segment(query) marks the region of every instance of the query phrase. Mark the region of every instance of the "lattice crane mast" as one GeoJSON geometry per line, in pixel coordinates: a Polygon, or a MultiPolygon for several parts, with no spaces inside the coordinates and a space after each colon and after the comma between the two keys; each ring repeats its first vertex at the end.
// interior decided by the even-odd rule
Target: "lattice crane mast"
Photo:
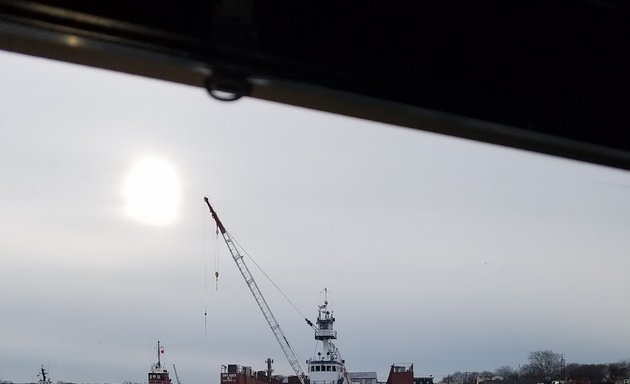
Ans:
{"type": "Polygon", "coordinates": [[[181,384],[181,382],[177,372],[175,364],[173,362],[173,368],[175,375],[177,384],[181,384]]]}
{"type": "Polygon", "coordinates": [[[242,255],[233,239],[220,220],[216,212],[211,205],[207,197],[203,198],[207,205],[214,220],[229,250],[231,255],[243,277],[262,313],[292,368],[302,384],[304,384],[304,373],[301,367],[298,359],[281,329],[271,310],[243,259],[242,255]]]}

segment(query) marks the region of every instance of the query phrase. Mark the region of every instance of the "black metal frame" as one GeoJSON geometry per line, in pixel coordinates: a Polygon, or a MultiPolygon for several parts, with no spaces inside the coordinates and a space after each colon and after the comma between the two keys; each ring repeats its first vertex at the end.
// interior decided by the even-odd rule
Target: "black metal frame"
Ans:
{"type": "Polygon", "coordinates": [[[630,88],[630,5],[620,0],[574,0],[446,1],[391,3],[360,0],[315,1],[277,0],[228,0],[161,2],[137,1],[0,1],[0,48],[24,53],[204,87],[217,97],[232,99],[248,96],[514,147],[630,170],[630,143],[628,95],[630,88]]]}

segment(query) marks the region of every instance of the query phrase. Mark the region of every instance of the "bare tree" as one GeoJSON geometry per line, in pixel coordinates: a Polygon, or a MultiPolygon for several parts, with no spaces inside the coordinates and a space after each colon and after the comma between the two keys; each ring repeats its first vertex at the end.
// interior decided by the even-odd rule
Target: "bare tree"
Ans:
{"type": "Polygon", "coordinates": [[[608,364],[607,369],[607,374],[608,378],[612,383],[623,382],[623,379],[627,378],[630,374],[630,360],[625,361],[621,361],[616,363],[612,363],[608,364]]]}
{"type": "Polygon", "coordinates": [[[567,377],[571,379],[589,379],[593,383],[599,383],[603,382],[606,376],[608,366],[605,364],[581,364],[573,363],[566,366],[567,377]]]}
{"type": "Polygon", "coordinates": [[[530,353],[528,359],[529,363],[527,367],[529,375],[540,378],[550,378],[557,377],[560,373],[562,356],[549,350],[545,350],[543,351],[535,351],[530,353]]]}
{"type": "Polygon", "coordinates": [[[457,371],[443,378],[442,382],[446,383],[455,384],[474,384],[476,378],[479,374],[476,372],[465,372],[457,371]]]}
{"type": "Polygon", "coordinates": [[[518,372],[513,368],[507,365],[505,365],[498,368],[496,369],[495,374],[499,376],[501,376],[508,380],[514,380],[518,379],[518,372]]]}

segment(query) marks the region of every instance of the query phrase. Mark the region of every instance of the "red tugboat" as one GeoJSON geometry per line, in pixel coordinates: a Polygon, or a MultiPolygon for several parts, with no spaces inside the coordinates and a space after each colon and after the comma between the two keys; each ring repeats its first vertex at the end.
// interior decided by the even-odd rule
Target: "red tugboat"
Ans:
{"type": "Polygon", "coordinates": [[[157,363],[152,364],[150,372],[148,374],[148,384],[172,384],[169,375],[168,371],[162,367],[161,362],[161,355],[164,354],[164,349],[160,346],[160,342],[158,340],[157,349],[157,363]]]}

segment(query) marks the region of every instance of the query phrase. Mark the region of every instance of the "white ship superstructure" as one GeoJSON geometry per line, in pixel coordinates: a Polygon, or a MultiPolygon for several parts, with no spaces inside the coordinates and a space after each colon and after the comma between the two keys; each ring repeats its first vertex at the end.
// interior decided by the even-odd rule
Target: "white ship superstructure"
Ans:
{"type": "Polygon", "coordinates": [[[345,362],[341,357],[339,351],[332,341],[337,339],[337,331],[335,331],[333,326],[335,321],[332,311],[328,309],[327,292],[325,289],[326,298],[323,305],[318,305],[318,316],[315,329],[315,339],[321,342],[321,349],[316,355],[307,361],[308,367],[308,376],[310,384],[350,384],[345,366],[345,362]]]}

